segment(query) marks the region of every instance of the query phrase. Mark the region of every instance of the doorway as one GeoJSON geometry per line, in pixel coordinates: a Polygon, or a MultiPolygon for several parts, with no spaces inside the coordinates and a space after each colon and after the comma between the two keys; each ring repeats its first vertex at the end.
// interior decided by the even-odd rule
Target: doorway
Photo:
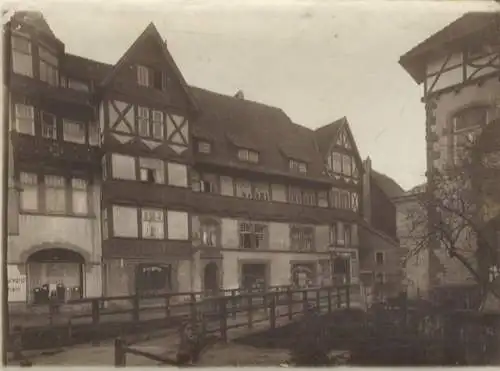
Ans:
{"type": "Polygon", "coordinates": [[[248,291],[265,291],[268,285],[267,278],[267,264],[263,263],[243,263],[241,266],[241,286],[243,290],[248,291]]]}
{"type": "Polygon", "coordinates": [[[210,295],[217,295],[220,289],[219,284],[219,273],[218,275],[219,270],[217,264],[214,262],[210,262],[205,266],[204,271],[204,290],[205,294],[210,295]]]}
{"type": "Polygon", "coordinates": [[[350,256],[344,256],[336,256],[333,261],[333,283],[339,285],[350,284],[351,280],[351,261],[350,256]]]}

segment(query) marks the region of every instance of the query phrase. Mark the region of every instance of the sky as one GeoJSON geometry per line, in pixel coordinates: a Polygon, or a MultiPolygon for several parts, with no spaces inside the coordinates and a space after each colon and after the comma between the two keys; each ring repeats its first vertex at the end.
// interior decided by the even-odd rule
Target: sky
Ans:
{"type": "Polygon", "coordinates": [[[406,190],[425,181],[425,112],[421,99],[423,87],[417,85],[398,63],[399,57],[413,47],[468,11],[499,9],[493,1],[397,0],[327,0],[221,1],[217,0],[109,1],[84,0],[59,2],[39,0],[35,2],[14,3],[15,8],[41,10],[53,31],[65,43],[67,52],[108,63],[115,63],[149,23],[153,22],[167,42],[167,46],[188,84],[232,96],[240,89],[244,91],[245,98],[282,108],[295,123],[314,129],[346,115],[362,158],[370,157],[373,168],[393,178],[406,190]]]}

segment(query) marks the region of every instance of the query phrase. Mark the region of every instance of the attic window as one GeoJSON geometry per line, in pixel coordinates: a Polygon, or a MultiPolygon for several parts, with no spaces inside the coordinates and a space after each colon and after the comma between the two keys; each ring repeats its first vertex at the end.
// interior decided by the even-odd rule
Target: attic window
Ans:
{"type": "Polygon", "coordinates": [[[244,161],[254,163],[258,163],[259,161],[259,154],[258,152],[247,149],[239,149],[238,152],[238,158],[242,161],[244,161]]]}
{"type": "Polygon", "coordinates": [[[307,164],[303,162],[291,159],[289,161],[289,166],[290,170],[294,171],[304,174],[308,173],[307,172],[307,164]]]}
{"type": "Polygon", "coordinates": [[[167,85],[166,74],[161,71],[158,71],[142,65],[137,65],[137,80],[139,85],[146,87],[151,87],[158,90],[165,90],[167,85]]]}
{"type": "Polygon", "coordinates": [[[204,141],[199,141],[198,144],[198,152],[201,153],[207,154],[211,153],[211,143],[204,141]]]}
{"type": "Polygon", "coordinates": [[[139,66],[141,65],[137,66],[137,72],[138,84],[142,86],[149,87],[150,85],[150,77],[149,72],[150,72],[148,68],[144,66],[139,66]]]}

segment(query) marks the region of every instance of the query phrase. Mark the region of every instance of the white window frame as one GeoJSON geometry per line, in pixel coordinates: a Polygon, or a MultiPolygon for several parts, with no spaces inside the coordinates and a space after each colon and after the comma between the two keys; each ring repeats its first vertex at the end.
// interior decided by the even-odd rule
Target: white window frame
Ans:
{"type": "Polygon", "coordinates": [[[317,206],[317,199],[316,192],[311,190],[306,190],[302,192],[302,200],[304,205],[313,206],[317,206]]]}
{"type": "Polygon", "coordinates": [[[168,185],[173,186],[180,187],[184,187],[182,188],[188,187],[188,173],[187,166],[184,164],[172,162],[168,162],[167,165],[168,185]],[[180,174],[181,169],[182,171],[183,178],[180,180],[176,178],[173,178],[172,175],[174,171],[179,174],[180,174]]]}
{"type": "Polygon", "coordinates": [[[163,140],[164,136],[164,120],[165,116],[164,112],[157,110],[152,110],[151,115],[150,124],[151,122],[151,135],[153,139],[159,140],[163,140]]]}
{"type": "Polygon", "coordinates": [[[57,138],[57,127],[56,116],[52,114],[45,112],[41,111],[41,133],[44,138],[56,140],[57,138]],[[46,121],[45,118],[51,118],[52,121],[49,125],[46,121]]]}
{"type": "Polygon", "coordinates": [[[66,178],[62,176],[54,175],[44,175],[45,195],[45,209],[48,213],[52,213],[63,214],[67,212],[68,208],[66,197],[66,178]],[[60,206],[51,200],[52,197],[61,197],[62,201],[61,204],[62,206],[58,208],[54,206],[60,206]]]}
{"type": "Polygon", "coordinates": [[[72,210],[73,214],[80,215],[89,215],[89,185],[87,180],[82,178],[71,178],[71,186],[72,210]],[[85,211],[76,211],[76,205],[77,198],[76,200],[77,195],[83,195],[86,201],[85,206],[85,211]]]}
{"type": "Polygon", "coordinates": [[[34,106],[19,103],[15,103],[15,126],[18,133],[30,135],[35,136],[35,110],[34,106]],[[30,128],[29,132],[27,131],[21,131],[21,124],[28,124],[30,128]]]}
{"type": "Polygon", "coordinates": [[[79,144],[86,144],[86,132],[85,123],[65,118],[63,121],[63,140],[67,142],[79,144]],[[75,129],[78,128],[79,136],[72,132],[72,129],[75,129]]]}
{"type": "Polygon", "coordinates": [[[129,180],[138,180],[138,175],[136,169],[136,159],[135,157],[118,153],[111,153],[111,175],[112,179],[129,180]],[[123,174],[117,174],[117,168],[119,167],[115,166],[118,162],[120,158],[127,161],[127,165],[132,165],[131,167],[130,176],[127,172],[127,176],[123,176],[123,174]]]}
{"type": "Polygon", "coordinates": [[[39,53],[40,80],[54,86],[59,86],[59,62],[57,57],[56,52],[45,46],[41,45],[38,47],[39,53]]]}
{"type": "Polygon", "coordinates": [[[243,148],[239,148],[241,149],[238,149],[238,159],[242,161],[253,163],[258,163],[259,161],[259,153],[253,150],[243,148]]]}
{"type": "Polygon", "coordinates": [[[38,211],[40,207],[39,192],[38,175],[35,173],[21,172],[20,175],[21,194],[20,195],[20,209],[23,211],[38,211]],[[28,191],[34,193],[34,197],[35,203],[34,207],[27,207],[26,203],[23,201],[25,196],[24,192],[28,191]]]}
{"type": "Polygon", "coordinates": [[[200,225],[200,240],[202,245],[205,246],[211,246],[209,247],[217,246],[218,242],[218,224],[214,222],[202,222],[200,225]]]}
{"type": "Polygon", "coordinates": [[[251,182],[246,180],[238,179],[234,181],[235,192],[235,196],[238,197],[244,198],[253,199],[252,186],[251,182]]]}
{"type": "Polygon", "coordinates": [[[13,34],[11,37],[12,51],[12,68],[14,73],[21,75],[27,76],[33,78],[33,62],[32,47],[32,43],[29,37],[17,34],[13,34]],[[22,66],[27,59],[31,62],[27,64],[29,66],[29,70],[25,70],[19,69],[20,64],[17,62],[21,62],[22,66]],[[26,42],[26,48],[16,45],[16,40],[26,42]]]}
{"type": "Polygon", "coordinates": [[[142,106],[138,106],[137,109],[137,116],[138,132],[139,136],[148,138],[151,136],[150,117],[150,109],[146,107],[142,106]]]}
{"type": "Polygon", "coordinates": [[[160,184],[164,184],[164,172],[165,174],[164,167],[164,162],[159,159],[141,157],[138,158],[139,164],[139,180],[145,182],[160,184]],[[154,179],[152,182],[148,179],[148,171],[153,171],[154,175],[153,174],[154,179]],[[151,164],[152,161],[155,164],[151,164]]]}
{"type": "Polygon", "coordinates": [[[164,210],[160,209],[148,208],[141,208],[141,223],[142,239],[165,239],[165,214],[164,210]]]}
{"type": "Polygon", "coordinates": [[[137,65],[137,79],[138,85],[145,87],[150,87],[151,85],[151,72],[149,68],[145,66],[141,65],[137,65]]]}

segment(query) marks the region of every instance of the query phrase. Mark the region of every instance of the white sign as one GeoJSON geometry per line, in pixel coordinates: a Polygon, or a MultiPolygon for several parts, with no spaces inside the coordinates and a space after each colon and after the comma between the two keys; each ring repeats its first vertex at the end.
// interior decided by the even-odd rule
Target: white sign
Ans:
{"type": "Polygon", "coordinates": [[[26,284],[27,278],[25,274],[21,274],[17,265],[7,265],[8,271],[8,302],[26,302],[26,284]]]}

